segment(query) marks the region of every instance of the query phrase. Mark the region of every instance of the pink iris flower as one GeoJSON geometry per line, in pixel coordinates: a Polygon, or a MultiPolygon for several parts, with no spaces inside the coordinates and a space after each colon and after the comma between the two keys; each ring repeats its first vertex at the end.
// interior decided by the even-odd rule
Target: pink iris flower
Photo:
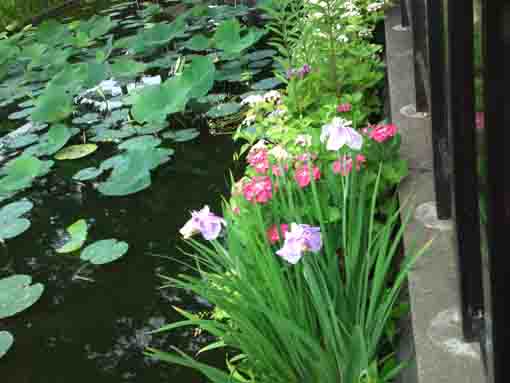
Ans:
{"type": "Polygon", "coordinates": [[[287,224],[281,224],[280,226],[280,230],[279,232],[278,227],[275,223],[267,231],[267,236],[270,243],[273,244],[279,241],[280,239],[280,232],[282,233],[284,239],[286,237],[286,233],[288,232],[289,225],[287,224]]]}
{"type": "Polygon", "coordinates": [[[369,133],[370,138],[380,143],[381,143],[392,137],[396,135],[397,131],[397,129],[396,125],[392,124],[387,124],[385,125],[379,125],[372,129],[369,133]]]}
{"type": "Polygon", "coordinates": [[[243,190],[243,194],[246,200],[255,203],[261,203],[263,204],[269,201],[272,197],[272,185],[270,177],[266,176],[258,176],[253,178],[250,182],[244,185],[243,190]]]}

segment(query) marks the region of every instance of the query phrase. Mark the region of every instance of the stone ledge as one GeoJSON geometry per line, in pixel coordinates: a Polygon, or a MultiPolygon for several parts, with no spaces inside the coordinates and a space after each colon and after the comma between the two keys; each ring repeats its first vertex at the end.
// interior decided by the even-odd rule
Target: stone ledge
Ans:
{"type": "Polygon", "coordinates": [[[434,239],[426,255],[422,257],[410,273],[408,280],[408,293],[411,306],[411,315],[403,322],[403,335],[400,356],[405,359],[414,358],[414,363],[400,377],[401,383],[480,383],[484,381],[479,345],[472,343],[465,343],[462,338],[459,308],[460,300],[457,261],[453,244],[454,228],[452,222],[436,220],[434,202],[435,198],[432,165],[431,126],[428,116],[409,113],[415,100],[414,91],[414,69],[412,59],[412,39],[410,31],[395,28],[400,22],[399,7],[388,11],[386,23],[386,54],[392,122],[398,126],[402,134],[402,155],[410,161],[410,176],[399,186],[399,197],[402,204],[407,203],[405,210],[411,209],[412,216],[404,236],[404,246],[409,249],[421,246],[434,239]]]}

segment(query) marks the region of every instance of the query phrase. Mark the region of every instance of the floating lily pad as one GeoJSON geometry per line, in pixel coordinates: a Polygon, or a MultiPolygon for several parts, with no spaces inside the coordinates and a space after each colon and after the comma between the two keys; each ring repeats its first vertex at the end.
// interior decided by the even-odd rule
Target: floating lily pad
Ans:
{"type": "Polygon", "coordinates": [[[37,141],[38,141],[39,137],[38,135],[34,134],[25,134],[13,138],[8,144],[8,147],[12,149],[17,149],[28,146],[28,145],[32,144],[37,141]]]}
{"type": "Polygon", "coordinates": [[[58,160],[72,160],[82,158],[91,154],[97,150],[98,146],[95,144],[82,144],[78,145],[72,145],[65,148],[56,153],[55,158],[58,160]]]}
{"type": "Polygon", "coordinates": [[[79,181],[86,181],[97,178],[97,177],[103,173],[103,170],[95,168],[96,167],[90,167],[81,170],[74,175],[72,179],[79,181]]]}
{"type": "Polygon", "coordinates": [[[81,248],[85,241],[87,237],[88,231],[88,227],[86,222],[83,218],[70,225],[66,230],[70,237],[69,241],[63,246],[55,250],[58,253],[68,253],[73,252],[81,248]]]}
{"type": "Polygon", "coordinates": [[[6,354],[13,344],[14,343],[14,339],[11,333],[10,333],[6,331],[0,331],[0,359],[6,354]]]}
{"type": "Polygon", "coordinates": [[[208,38],[201,34],[200,34],[193,36],[189,41],[188,40],[184,46],[188,49],[196,51],[202,51],[208,49],[210,43],[208,38]]]}
{"type": "Polygon", "coordinates": [[[13,238],[21,234],[30,227],[30,221],[24,218],[19,218],[24,214],[28,212],[33,208],[33,204],[27,200],[11,203],[1,208],[0,209],[0,242],[13,238]]]}
{"type": "Polygon", "coordinates": [[[150,135],[145,135],[147,136],[142,136],[129,139],[118,146],[119,149],[128,150],[139,150],[152,149],[158,146],[161,142],[161,140],[155,137],[150,135]]]}
{"type": "Polygon", "coordinates": [[[23,155],[8,162],[0,171],[0,175],[5,176],[0,179],[0,199],[3,195],[7,195],[13,193],[30,186],[36,177],[44,175],[52,166],[53,162],[49,161],[42,161],[30,155],[23,155]]]}
{"type": "Polygon", "coordinates": [[[8,119],[13,120],[24,119],[29,117],[34,109],[29,107],[13,113],[8,116],[8,119]]]}
{"type": "Polygon", "coordinates": [[[218,105],[209,110],[206,114],[208,117],[215,118],[222,117],[233,114],[237,113],[241,108],[241,104],[239,103],[235,103],[231,102],[233,103],[226,103],[218,105]]]}
{"type": "Polygon", "coordinates": [[[63,148],[68,141],[73,135],[73,131],[69,129],[66,125],[61,124],[57,124],[52,126],[43,140],[39,144],[32,146],[25,150],[25,154],[33,155],[38,156],[51,155],[63,148]]]}
{"type": "Polygon", "coordinates": [[[269,78],[261,80],[255,83],[251,86],[252,89],[259,90],[268,90],[273,89],[282,84],[281,80],[275,77],[271,77],[273,78],[269,78]]]}
{"type": "Polygon", "coordinates": [[[177,142],[184,142],[192,140],[200,135],[200,131],[198,129],[190,128],[188,129],[184,129],[176,131],[172,131],[164,133],[163,137],[167,139],[171,139],[177,142]]]}
{"type": "Polygon", "coordinates": [[[95,242],[84,249],[80,255],[80,259],[91,262],[91,263],[96,265],[100,265],[112,262],[122,257],[127,252],[129,247],[128,243],[124,242],[120,242],[115,239],[108,239],[95,242]]]}
{"type": "Polygon", "coordinates": [[[0,280],[0,319],[10,317],[23,311],[33,305],[41,296],[44,289],[43,285],[39,283],[32,285],[32,278],[27,275],[14,275],[0,280]]]}
{"type": "Polygon", "coordinates": [[[273,58],[277,53],[277,51],[270,49],[261,49],[263,50],[258,50],[245,55],[244,54],[244,58],[250,61],[254,61],[261,60],[268,58],[273,58]]]}

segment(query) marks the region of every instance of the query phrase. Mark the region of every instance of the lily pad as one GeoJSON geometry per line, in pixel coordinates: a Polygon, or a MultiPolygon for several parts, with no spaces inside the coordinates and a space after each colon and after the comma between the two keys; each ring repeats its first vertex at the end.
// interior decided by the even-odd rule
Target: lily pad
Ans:
{"type": "Polygon", "coordinates": [[[33,204],[27,200],[11,203],[0,209],[0,242],[13,238],[21,234],[30,227],[30,221],[19,217],[28,212],[33,208],[33,204]]]}
{"type": "Polygon", "coordinates": [[[41,296],[44,289],[43,285],[39,283],[32,285],[32,278],[27,275],[14,275],[6,278],[0,279],[0,319],[10,317],[23,311],[33,305],[41,296]]]}
{"type": "Polygon", "coordinates": [[[124,142],[118,146],[119,149],[128,150],[139,150],[152,149],[158,146],[162,141],[154,136],[148,135],[143,136],[132,138],[124,142]]]}
{"type": "Polygon", "coordinates": [[[88,261],[96,265],[100,265],[112,262],[120,258],[125,255],[128,250],[129,246],[127,242],[121,242],[115,239],[107,239],[95,242],[84,249],[80,256],[80,260],[88,261]]]}
{"type": "Polygon", "coordinates": [[[8,147],[12,149],[18,149],[24,147],[25,147],[36,142],[39,138],[39,136],[35,134],[26,134],[15,137],[8,143],[8,147]]]}
{"type": "Polygon", "coordinates": [[[241,108],[241,104],[240,103],[236,103],[230,102],[232,103],[226,103],[218,105],[210,109],[206,114],[208,117],[215,118],[222,117],[233,114],[237,113],[241,108]]]}
{"type": "Polygon", "coordinates": [[[189,41],[188,40],[184,46],[188,49],[195,51],[203,51],[209,48],[210,43],[208,38],[201,34],[200,34],[193,36],[189,41]]]}
{"type": "Polygon", "coordinates": [[[251,88],[257,90],[268,90],[273,89],[282,84],[281,80],[275,77],[271,77],[271,78],[264,79],[257,82],[252,85],[251,88]]]}
{"type": "Polygon", "coordinates": [[[91,154],[97,150],[98,146],[95,144],[82,144],[80,145],[72,145],[60,150],[54,157],[58,160],[72,160],[82,158],[91,154]]]}
{"type": "Polygon", "coordinates": [[[58,253],[70,253],[80,249],[83,245],[87,237],[88,231],[88,227],[86,222],[84,219],[80,219],[68,227],[67,231],[70,237],[69,241],[63,246],[55,250],[58,253]]]}
{"type": "Polygon", "coordinates": [[[0,359],[6,354],[13,344],[14,343],[14,339],[11,333],[10,333],[6,331],[0,331],[0,359]]]}
{"type": "Polygon", "coordinates": [[[247,33],[241,37],[241,26],[238,20],[234,18],[223,22],[223,23],[218,26],[214,35],[214,40],[216,47],[223,50],[228,55],[237,55],[257,42],[266,32],[263,30],[255,28],[249,28],[247,33]]]}
{"type": "Polygon", "coordinates": [[[200,131],[198,129],[190,128],[189,129],[185,129],[174,131],[167,132],[163,134],[163,137],[167,139],[171,139],[175,141],[176,142],[184,142],[192,140],[200,135],[200,131]]]}
{"type": "Polygon", "coordinates": [[[48,132],[47,136],[38,144],[30,147],[23,153],[38,156],[51,155],[63,148],[68,141],[73,135],[73,131],[69,129],[66,125],[62,124],[57,124],[52,126],[48,132]]]}
{"type": "Polygon", "coordinates": [[[97,177],[103,173],[103,170],[95,168],[96,167],[90,167],[81,170],[74,175],[72,179],[79,181],[85,181],[97,178],[97,177]]]}
{"type": "Polygon", "coordinates": [[[4,177],[0,178],[0,199],[3,195],[7,195],[13,193],[30,186],[36,177],[44,175],[51,167],[53,163],[50,161],[42,161],[32,156],[25,154],[8,162],[0,171],[0,175],[4,175],[4,177]]]}

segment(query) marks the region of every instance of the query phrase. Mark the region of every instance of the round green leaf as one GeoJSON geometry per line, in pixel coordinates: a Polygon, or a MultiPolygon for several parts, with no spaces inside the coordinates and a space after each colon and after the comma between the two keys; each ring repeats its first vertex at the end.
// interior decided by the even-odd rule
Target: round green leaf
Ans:
{"type": "Polygon", "coordinates": [[[3,223],[0,229],[0,242],[9,239],[13,238],[23,233],[29,228],[31,224],[29,220],[22,218],[20,219],[16,219],[3,223]]]}
{"type": "Polygon", "coordinates": [[[225,103],[216,106],[210,109],[206,114],[209,117],[216,118],[225,116],[233,114],[238,112],[241,108],[241,104],[237,103],[225,103]]]}
{"type": "Polygon", "coordinates": [[[77,250],[82,247],[87,237],[88,229],[87,223],[84,219],[80,219],[68,227],[67,231],[70,237],[69,241],[63,246],[57,249],[56,248],[57,253],[68,253],[73,252],[77,250]]]}
{"type": "Polygon", "coordinates": [[[120,149],[129,150],[140,150],[151,149],[157,147],[161,142],[161,140],[153,136],[149,135],[144,136],[136,137],[125,141],[117,147],[120,149]]]}
{"type": "Polygon", "coordinates": [[[96,178],[101,174],[103,173],[103,170],[95,168],[96,167],[90,167],[81,170],[74,175],[72,179],[79,181],[85,181],[90,180],[96,178]]]}
{"type": "Polygon", "coordinates": [[[278,85],[283,84],[281,80],[275,77],[271,77],[273,78],[269,78],[261,80],[255,83],[251,86],[252,89],[259,90],[267,90],[276,88],[278,85]]]}
{"type": "Polygon", "coordinates": [[[12,334],[6,331],[0,331],[0,358],[2,358],[7,352],[10,349],[14,342],[14,338],[13,338],[12,334]]]}
{"type": "Polygon", "coordinates": [[[163,134],[163,137],[167,139],[171,139],[177,142],[184,142],[192,140],[200,135],[200,131],[199,130],[192,128],[188,128],[190,129],[185,129],[174,131],[167,132],[163,134]]]}
{"type": "Polygon", "coordinates": [[[118,259],[123,256],[127,252],[129,247],[128,243],[124,242],[120,242],[115,239],[107,239],[98,241],[86,247],[80,255],[80,259],[91,262],[92,264],[99,265],[109,263],[114,261],[118,259]]]}
{"type": "Polygon", "coordinates": [[[32,280],[30,276],[26,275],[14,275],[0,280],[0,319],[10,317],[32,306],[40,297],[44,289],[43,285],[39,283],[31,285],[32,280]]]}
{"type": "Polygon", "coordinates": [[[98,147],[96,144],[83,144],[79,145],[72,145],[60,150],[55,156],[56,160],[72,160],[82,158],[96,151],[98,147]]]}
{"type": "Polygon", "coordinates": [[[5,206],[0,209],[0,227],[2,223],[16,219],[20,217],[24,214],[30,211],[33,207],[33,203],[27,200],[21,200],[23,201],[14,202],[9,204],[5,206]]]}
{"type": "Polygon", "coordinates": [[[18,149],[29,145],[39,140],[39,136],[35,134],[25,134],[14,138],[8,143],[9,148],[14,149],[18,149]]]}

